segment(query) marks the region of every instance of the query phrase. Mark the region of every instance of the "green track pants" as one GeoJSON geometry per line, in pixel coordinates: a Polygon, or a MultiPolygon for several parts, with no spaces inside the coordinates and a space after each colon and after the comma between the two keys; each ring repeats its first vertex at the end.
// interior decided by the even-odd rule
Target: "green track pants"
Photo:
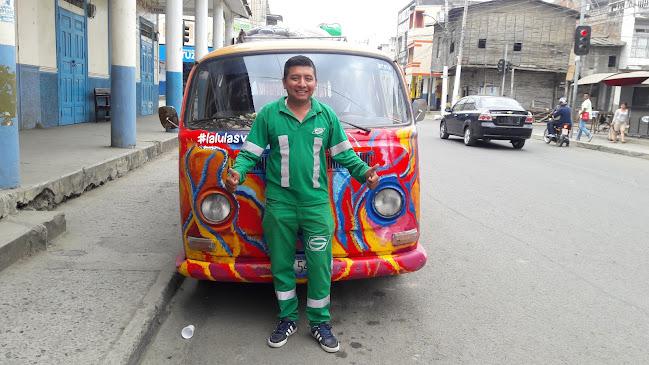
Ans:
{"type": "Polygon", "coordinates": [[[306,314],[310,322],[310,326],[316,326],[325,321],[330,321],[329,305],[330,297],[332,254],[331,240],[335,227],[330,206],[328,203],[311,206],[295,206],[267,199],[264,216],[262,224],[271,260],[271,270],[273,274],[273,280],[280,309],[279,318],[289,318],[297,323],[298,317],[298,299],[296,295],[296,278],[294,267],[298,231],[302,232],[307,264],[307,274],[308,282],[306,314]]]}

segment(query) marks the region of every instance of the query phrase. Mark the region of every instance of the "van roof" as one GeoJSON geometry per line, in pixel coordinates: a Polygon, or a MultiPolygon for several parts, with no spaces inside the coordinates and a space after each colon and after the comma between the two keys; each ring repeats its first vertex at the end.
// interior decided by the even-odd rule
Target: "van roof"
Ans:
{"type": "Polygon", "coordinates": [[[272,51],[277,51],[283,53],[287,52],[304,53],[341,53],[382,58],[390,63],[395,60],[383,52],[369,47],[339,41],[315,40],[300,40],[292,39],[286,40],[282,39],[278,40],[247,42],[241,43],[221,48],[211,52],[202,58],[200,62],[216,57],[242,53],[272,53],[272,51]]]}

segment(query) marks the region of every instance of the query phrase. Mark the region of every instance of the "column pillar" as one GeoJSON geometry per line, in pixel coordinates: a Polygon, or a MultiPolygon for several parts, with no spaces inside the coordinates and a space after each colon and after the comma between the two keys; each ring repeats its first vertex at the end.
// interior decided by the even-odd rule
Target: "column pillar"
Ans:
{"type": "Polygon", "coordinates": [[[110,83],[111,87],[111,147],[134,147],[136,143],[136,46],[137,39],[136,34],[136,3],[131,0],[111,0],[109,8],[110,55],[111,65],[110,83]]]}
{"type": "Polygon", "coordinates": [[[208,32],[208,0],[195,0],[195,27],[194,31],[195,41],[195,60],[198,61],[208,53],[208,42],[207,38],[208,32]]]}
{"type": "Polygon", "coordinates": [[[225,43],[224,41],[225,46],[228,46],[234,44],[233,40],[234,36],[234,25],[233,21],[234,19],[234,15],[232,11],[228,8],[227,7],[224,9],[225,25],[225,43]]]}
{"type": "MultiPolygon", "coordinates": [[[[182,16],[183,12],[183,1],[177,0],[166,1],[166,13],[165,11],[166,29],[165,37],[166,45],[166,105],[174,107],[179,116],[181,112],[183,93],[183,44],[182,46],[183,30],[182,16]]],[[[169,132],[177,132],[179,129],[170,129],[169,132]]]]}
{"type": "Polygon", "coordinates": [[[0,189],[13,188],[20,186],[20,172],[17,98],[18,92],[16,78],[16,57],[15,28],[14,21],[15,17],[14,0],[0,6],[4,14],[0,22],[0,189]]]}
{"type": "Polygon", "coordinates": [[[224,5],[223,0],[213,0],[213,50],[219,49],[223,47],[224,31],[224,5]]]}

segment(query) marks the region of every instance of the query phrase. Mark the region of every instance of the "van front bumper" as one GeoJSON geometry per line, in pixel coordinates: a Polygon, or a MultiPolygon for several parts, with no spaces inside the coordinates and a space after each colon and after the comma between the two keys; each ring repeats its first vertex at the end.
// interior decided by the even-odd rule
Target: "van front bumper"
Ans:
{"type": "MultiPolygon", "coordinates": [[[[390,255],[347,258],[333,258],[333,268],[332,281],[356,279],[400,274],[417,271],[423,267],[427,260],[427,251],[419,244],[415,250],[390,255]]],[[[269,261],[257,262],[214,263],[195,260],[186,258],[184,250],[181,250],[176,259],[175,264],[178,271],[183,275],[194,279],[231,282],[272,282],[272,274],[269,261]]],[[[298,282],[306,282],[306,279],[297,279],[298,282]]]]}

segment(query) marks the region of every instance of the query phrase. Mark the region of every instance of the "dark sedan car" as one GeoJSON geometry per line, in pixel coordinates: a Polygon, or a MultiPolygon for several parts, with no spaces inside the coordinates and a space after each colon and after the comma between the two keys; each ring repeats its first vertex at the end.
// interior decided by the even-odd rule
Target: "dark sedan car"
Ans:
{"type": "Polygon", "coordinates": [[[526,139],[531,138],[533,117],[531,113],[527,111],[514,99],[505,97],[487,96],[467,96],[458,101],[452,108],[447,108],[446,113],[440,123],[440,138],[446,139],[451,135],[463,136],[465,145],[472,146],[479,139],[487,142],[491,140],[510,140],[515,150],[523,147],[526,139]]]}

